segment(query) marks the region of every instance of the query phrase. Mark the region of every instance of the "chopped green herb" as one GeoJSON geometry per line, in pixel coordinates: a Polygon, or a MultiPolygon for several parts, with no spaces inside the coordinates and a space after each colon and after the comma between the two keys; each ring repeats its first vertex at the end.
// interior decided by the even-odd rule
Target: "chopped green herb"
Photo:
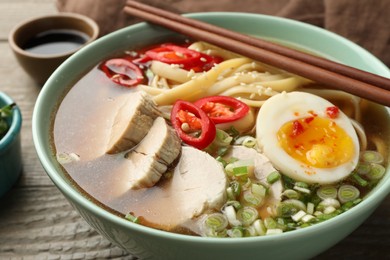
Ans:
{"type": "Polygon", "coordinates": [[[267,182],[270,184],[272,184],[279,180],[281,177],[280,173],[277,171],[275,171],[271,173],[267,176],[267,182]]]}
{"type": "Polygon", "coordinates": [[[134,223],[138,223],[139,222],[139,218],[135,216],[131,213],[129,213],[125,215],[125,219],[126,219],[134,223]]]}
{"type": "Polygon", "coordinates": [[[10,116],[11,116],[13,107],[17,105],[15,103],[11,103],[13,104],[6,105],[1,108],[0,109],[0,139],[5,136],[9,128],[9,126],[6,119],[10,116]]]}

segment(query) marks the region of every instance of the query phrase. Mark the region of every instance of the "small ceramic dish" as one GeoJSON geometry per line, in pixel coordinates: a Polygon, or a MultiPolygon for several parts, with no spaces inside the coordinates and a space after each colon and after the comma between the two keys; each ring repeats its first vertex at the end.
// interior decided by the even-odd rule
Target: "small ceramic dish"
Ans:
{"type": "MultiPolygon", "coordinates": [[[[19,63],[26,72],[39,84],[43,84],[52,73],[60,64],[77,51],[84,46],[93,41],[99,36],[99,26],[91,19],[82,15],[70,13],[59,13],[61,14],[50,15],[38,17],[25,21],[15,26],[15,28],[9,33],[9,44],[19,63]],[[24,46],[32,39],[37,38],[37,36],[50,32],[56,32],[58,35],[58,31],[68,31],[79,32],[85,35],[85,41],[80,46],[62,51],[60,47],[70,46],[64,43],[64,34],[57,36],[56,45],[58,52],[52,53],[39,53],[27,51],[24,46]]],[[[47,43],[46,40],[51,37],[49,41],[54,41],[54,35],[48,35],[43,41],[41,36],[40,42],[47,43]]]]}
{"type": "MultiPolygon", "coordinates": [[[[4,137],[0,139],[0,197],[4,195],[16,182],[20,175],[22,171],[21,141],[20,135],[22,123],[22,116],[20,110],[18,106],[14,106],[11,116],[7,118],[7,122],[9,126],[8,130],[4,137]]],[[[3,92],[0,92],[0,107],[10,104],[14,102],[8,95],[3,92]]]]}

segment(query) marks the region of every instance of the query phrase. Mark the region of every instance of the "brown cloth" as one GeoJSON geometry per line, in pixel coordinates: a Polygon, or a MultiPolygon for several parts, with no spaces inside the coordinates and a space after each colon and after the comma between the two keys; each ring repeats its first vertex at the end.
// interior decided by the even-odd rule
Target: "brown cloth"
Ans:
{"type": "MultiPolygon", "coordinates": [[[[390,67],[390,0],[239,0],[218,0],[214,1],[206,0],[145,0],[141,2],[178,13],[217,11],[246,12],[264,14],[285,17],[301,21],[315,25],[336,33],[358,44],[372,53],[390,67]]],[[[57,0],[57,7],[59,11],[74,12],[85,14],[95,20],[99,25],[101,29],[101,33],[105,34],[115,30],[140,21],[136,18],[126,15],[122,10],[127,0],[57,0]]]]}

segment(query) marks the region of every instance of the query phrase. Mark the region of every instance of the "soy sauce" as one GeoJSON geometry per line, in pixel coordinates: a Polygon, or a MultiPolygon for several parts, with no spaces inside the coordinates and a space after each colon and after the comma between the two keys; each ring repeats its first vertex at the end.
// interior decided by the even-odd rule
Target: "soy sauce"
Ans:
{"type": "Polygon", "coordinates": [[[75,50],[85,43],[89,39],[88,35],[82,32],[76,30],[62,29],[57,30],[51,30],[45,31],[36,35],[28,41],[23,47],[23,49],[31,53],[47,55],[58,54],[64,53],[75,50]]]}

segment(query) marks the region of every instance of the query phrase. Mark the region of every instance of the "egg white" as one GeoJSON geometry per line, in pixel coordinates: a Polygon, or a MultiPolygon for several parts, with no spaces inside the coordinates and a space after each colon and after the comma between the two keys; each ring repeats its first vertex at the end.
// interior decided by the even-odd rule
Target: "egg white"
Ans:
{"type": "Polygon", "coordinates": [[[352,159],[347,162],[336,167],[328,168],[318,168],[310,166],[296,160],[292,157],[281,147],[277,138],[277,132],[284,124],[290,121],[311,116],[310,111],[312,111],[320,117],[326,117],[326,108],[334,105],[328,101],[315,95],[303,92],[293,92],[285,93],[286,92],[276,95],[268,99],[263,105],[258,113],[256,125],[256,135],[259,146],[275,167],[284,174],[296,180],[308,183],[328,184],[337,182],[345,178],[356,168],[359,158],[359,141],[355,130],[350,120],[341,110],[337,118],[332,119],[339,127],[343,129],[352,140],[354,147],[354,153],[352,159]],[[314,174],[307,174],[306,171],[314,172],[314,174]]]}

